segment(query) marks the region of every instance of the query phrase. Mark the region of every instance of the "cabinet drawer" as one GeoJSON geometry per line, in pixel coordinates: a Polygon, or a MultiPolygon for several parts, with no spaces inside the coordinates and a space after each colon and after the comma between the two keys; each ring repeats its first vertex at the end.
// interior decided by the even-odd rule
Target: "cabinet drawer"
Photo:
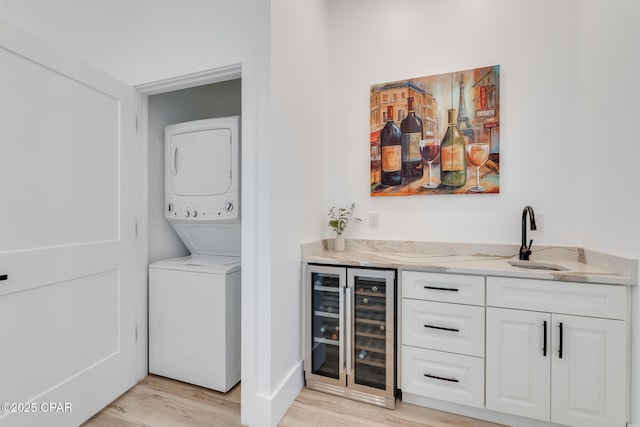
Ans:
{"type": "Polygon", "coordinates": [[[452,402],[480,408],[484,408],[484,358],[479,358],[417,348],[402,345],[402,391],[418,395],[452,402]]]}
{"type": "Polygon", "coordinates": [[[627,287],[623,286],[568,282],[564,282],[530,279],[520,279],[501,277],[487,277],[487,305],[491,306],[557,313],[626,320],[627,316],[627,287]]]}
{"type": "Polygon", "coordinates": [[[484,349],[485,311],[484,307],[426,301],[403,298],[402,303],[402,344],[481,357],[484,357],[484,349]]]}
{"type": "Polygon", "coordinates": [[[434,273],[410,271],[402,271],[402,298],[408,298],[457,303],[476,305],[484,305],[484,277],[480,276],[434,273]]]}

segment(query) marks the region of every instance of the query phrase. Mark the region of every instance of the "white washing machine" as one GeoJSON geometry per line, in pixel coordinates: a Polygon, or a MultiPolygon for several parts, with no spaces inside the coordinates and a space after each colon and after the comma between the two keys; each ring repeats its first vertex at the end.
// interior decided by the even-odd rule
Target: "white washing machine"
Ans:
{"type": "Polygon", "coordinates": [[[240,286],[241,282],[240,261],[238,257],[207,256],[191,256],[152,263],[149,269],[150,290],[149,295],[149,372],[223,392],[227,391],[240,381],[240,286]]]}
{"type": "Polygon", "coordinates": [[[165,217],[191,252],[191,256],[156,262],[149,266],[149,372],[223,392],[227,391],[240,381],[240,304],[241,282],[239,193],[239,117],[230,117],[202,120],[168,126],[165,131],[165,217]]]}

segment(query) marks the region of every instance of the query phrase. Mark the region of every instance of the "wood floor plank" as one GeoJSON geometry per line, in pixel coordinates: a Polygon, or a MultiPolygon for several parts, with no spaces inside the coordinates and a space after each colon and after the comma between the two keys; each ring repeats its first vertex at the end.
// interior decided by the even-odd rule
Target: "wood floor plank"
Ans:
{"type": "Polygon", "coordinates": [[[99,427],[117,426],[170,427],[212,426],[229,427],[240,427],[240,385],[236,386],[226,394],[161,377],[150,375],[85,423],[84,426],[99,427]]]}
{"type": "MultiPolygon", "coordinates": [[[[227,393],[222,393],[158,376],[150,375],[117,399],[85,423],[82,427],[197,427],[201,426],[240,427],[240,406],[241,388],[239,384],[227,393]]],[[[331,427],[336,426],[365,427],[498,427],[499,425],[397,401],[395,411],[304,388],[299,394],[279,424],[280,427],[331,427]]]]}

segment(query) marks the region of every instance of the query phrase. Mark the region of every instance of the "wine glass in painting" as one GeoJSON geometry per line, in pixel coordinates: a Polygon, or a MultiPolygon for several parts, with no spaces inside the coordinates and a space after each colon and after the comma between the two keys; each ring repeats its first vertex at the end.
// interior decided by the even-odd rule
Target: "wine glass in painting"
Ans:
{"type": "Polygon", "coordinates": [[[429,180],[428,184],[424,184],[422,188],[435,189],[439,185],[432,182],[432,164],[438,157],[440,153],[440,140],[434,139],[426,139],[420,141],[420,152],[423,159],[428,163],[429,171],[429,180]]]}
{"type": "Polygon", "coordinates": [[[485,142],[481,142],[479,143],[471,143],[466,145],[466,153],[468,162],[475,166],[476,170],[476,185],[470,188],[470,192],[483,192],[487,190],[487,188],[480,185],[479,171],[481,166],[482,166],[487,162],[489,155],[489,144],[485,142]]]}

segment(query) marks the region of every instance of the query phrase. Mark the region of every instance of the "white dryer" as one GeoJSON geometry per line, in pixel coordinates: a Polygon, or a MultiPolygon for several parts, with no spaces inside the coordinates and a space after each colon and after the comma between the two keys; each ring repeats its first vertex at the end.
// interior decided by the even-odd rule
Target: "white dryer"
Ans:
{"type": "Polygon", "coordinates": [[[165,216],[190,251],[190,256],[157,262],[149,265],[149,372],[220,391],[226,392],[240,380],[240,297],[241,275],[240,251],[239,154],[239,116],[194,121],[168,126],[165,131],[165,216]]]}

